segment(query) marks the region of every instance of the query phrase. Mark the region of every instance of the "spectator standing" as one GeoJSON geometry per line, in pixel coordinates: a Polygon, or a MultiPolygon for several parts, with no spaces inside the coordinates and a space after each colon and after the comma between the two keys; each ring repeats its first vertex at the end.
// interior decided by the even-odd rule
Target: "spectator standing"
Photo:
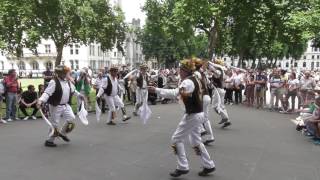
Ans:
{"type": "Polygon", "coordinates": [[[262,69],[258,69],[258,72],[255,79],[255,90],[257,105],[258,110],[259,108],[263,108],[264,98],[266,88],[267,76],[264,75],[262,71],[262,69]]]}
{"type": "Polygon", "coordinates": [[[242,101],[242,91],[244,86],[243,85],[243,81],[242,72],[241,74],[240,70],[236,70],[236,73],[234,79],[234,83],[235,99],[235,104],[239,104],[240,103],[241,105],[242,101]]]}
{"type": "Polygon", "coordinates": [[[9,75],[4,78],[4,83],[6,90],[6,117],[5,119],[10,122],[13,120],[18,120],[18,118],[16,118],[16,111],[17,95],[19,88],[19,83],[17,77],[16,71],[14,69],[10,69],[12,70],[9,70],[8,74],[9,75]]]}
{"type": "Polygon", "coordinates": [[[272,74],[271,74],[269,78],[270,88],[270,104],[269,108],[271,112],[272,111],[275,109],[278,109],[279,101],[279,91],[282,85],[281,84],[281,79],[280,72],[276,69],[274,69],[272,74]],[[276,99],[275,101],[273,100],[276,99]]]}
{"type": "Polygon", "coordinates": [[[233,75],[232,71],[228,71],[226,74],[225,85],[226,92],[225,99],[225,103],[231,105],[233,104],[233,96],[234,84],[233,75]]]}
{"type": "Polygon", "coordinates": [[[24,115],[26,117],[22,120],[28,120],[30,117],[27,112],[26,109],[27,108],[33,108],[33,112],[31,116],[31,117],[34,121],[36,118],[35,116],[38,110],[37,105],[36,107],[37,99],[37,93],[35,91],[35,87],[33,85],[29,85],[28,88],[28,90],[22,93],[19,107],[24,115]]]}
{"type": "Polygon", "coordinates": [[[304,77],[302,77],[300,82],[301,84],[301,90],[300,90],[302,101],[302,106],[303,106],[307,105],[310,101],[314,100],[314,91],[313,91],[316,85],[316,84],[314,80],[311,76],[309,71],[307,71],[304,73],[304,77]]]}
{"type": "Polygon", "coordinates": [[[286,98],[288,99],[285,101],[288,101],[290,97],[291,99],[291,110],[290,108],[289,112],[294,112],[295,110],[295,101],[297,96],[299,85],[299,81],[296,77],[296,73],[294,72],[292,72],[289,77],[288,84],[288,92],[286,98]]]}
{"type": "Polygon", "coordinates": [[[254,91],[255,87],[254,76],[252,72],[251,71],[248,75],[248,77],[246,81],[246,97],[248,105],[249,106],[253,106],[254,100],[254,91]]]}
{"type": "Polygon", "coordinates": [[[2,108],[3,97],[5,94],[5,88],[3,83],[1,80],[0,85],[0,123],[5,123],[3,124],[8,123],[6,121],[2,119],[3,117],[1,116],[3,116],[2,112],[3,106],[2,108]]]}
{"type": "Polygon", "coordinates": [[[44,83],[44,87],[46,88],[51,80],[53,79],[54,75],[52,71],[51,71],[49,66],[47,66],[46,69],[47,70],[43,72],[44,83]]]}
{"type": "MultiPolygon", "coordinates": [[[[86,109],[88,110],[92,109],[90,107],[89,97],[90,93],[90,80],[87,73],[84,71],[83,70],[80,74],[79,78],[76,82],[76,89],[80,94],[84,96],[84,101],[86,109]]],[[[78,105],[80,108],[80,105],[82,98],[78,98],[78,105]]]]}

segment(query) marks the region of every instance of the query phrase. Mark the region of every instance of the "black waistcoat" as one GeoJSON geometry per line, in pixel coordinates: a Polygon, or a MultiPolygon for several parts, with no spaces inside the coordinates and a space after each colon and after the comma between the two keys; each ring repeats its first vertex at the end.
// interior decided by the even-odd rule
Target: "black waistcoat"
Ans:
{"type": "Polygon", "coordinates": [[[104,89],[104,93],[108,96],[110,96],[112,92],[112,84],[111,80],[109,76],[107,76],[108,83],[106,89],[104,89]]]}
{"type": "MultiPolygon", "coordinates": [[[[144,81],[143,76],[140,72],[139,76],[136,81],[137,81],[137,86],[141,88],[143,87],[143,79],[144,81]]],[[[148,77],[146,74],[146,79],[145,79],[147,83],[148,86],[148,81],[149,81],[148,77]]]]}
{"type": "MultiPolygon", "coordinates": [[[[48,102],[50,105],[55,106],[59,105],[62,98],[63,93],[61,84],[58,78],[56,78],[54,79],[55,83],[55,90],[53,94],[49,97],[48,102]]],[[[70,91],[69,96],[69,100],[68,104],[71,104],[71,101],[72,95],[70,82],[68,80],[68,83],[70,91]]]]}
{"type": "Polygon", "coordinates": [[[191,77],[187,79],[189,79],[193,82],[195,87],[194,91],[193,91],[191,96],[183,97],[183,101],[185,106],[186,113],[189,114],[198,113],[203,112],[203,102],[202,97],[203,95],[201,90],[202,88],[200,83],[195,77],[191,77]]]}
{"type": "Polygon", "coordinates": [[[213,76],[212,77],[212,81],[213,85],[217,88],[223,88],[223,71],[221,70],[219,70],[221,73],[220,77],[216,78],[213,76]]]}

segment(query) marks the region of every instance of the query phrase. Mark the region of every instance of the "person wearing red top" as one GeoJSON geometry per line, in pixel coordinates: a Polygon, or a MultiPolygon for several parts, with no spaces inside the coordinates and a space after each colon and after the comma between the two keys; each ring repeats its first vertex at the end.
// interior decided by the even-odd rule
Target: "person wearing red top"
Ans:
{"type": "Polygon", "coordinates": [[[4,84],[6,88],[6,120],[8,121],[17,120],[16,115],[16,109],[17,97],[17,93],[19,88],[19,84],[17,78],[16,72],[14,69],[10,69],[12,70],[9,70],[8,74],[9,75],[4,78],[4,84]]]}

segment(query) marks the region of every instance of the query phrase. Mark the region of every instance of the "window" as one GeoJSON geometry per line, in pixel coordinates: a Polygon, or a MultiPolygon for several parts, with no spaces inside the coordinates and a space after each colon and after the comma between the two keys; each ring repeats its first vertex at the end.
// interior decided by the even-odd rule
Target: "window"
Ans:
{"type": "Polygon", "coordinates": [[[306,59],[308,57],[304,56],[303,55],[303,59],[306,59]]]}
{"type": "Polygon", "coordinates": [[[226,59],[228,58],[224,58],[224,61],[228,60],[226,59]]]}
{"type": "Polygon", "coordinates": [[[79,49],[80,47],[77,43],[75,46],[75,54],[78,55],[79,53],[79,49]]]}
{"type": "Polygon", "coordinates": [[[89,48],[89,52],[90,50],[89,54],[92,56],[96,55],[95,54],[95,50],[94,52],[95,48],[94,50],[95,46],[94,45],[90,45],[89,48]]]}
{"type": "Polygon", "coordinates": [[[92,69],[96,69],[96,61],[95,60],[91,60],[90,63],[90,65],[92,69]]]}
{"type": "Polygon", "coordinates": [[[298,63],[296,61],[294,64],[294,67],[297,67],[298,65],[298,63]]]}
{"type": "Polygon", "coordinates": [[[289,67],[289,63],[287,61],[286,65],[287,69],[289,67]]]}
{"type": "Polygon", "coordinates": [[[71,44],[70,47],[70,54],[73,55],[73,44],[71,44]]]}
{"type": "Polygon", "coordinates": [[[31,65],[32,66],[32,70],[39,70],[39,66],[38,62],[34,61],[33,61],[31,65]]]}
{"type": "Polygon", "coordinates": [[[316,62],[316,67],[319,67],[319,62],[316,62]]]}
{"type": "Polygon", "coordinates": [[[318,55],[317,54],[317,59],[320,59],[320,56],[318,55]]]}
{"type": "Polygon", "coordinates": [[[311,69],[314,69],[314,62],[311,62],[311,69]]]}
{"type": "Polygon", "coordinates": [[[97,51],[98,49],[98,56],[101,56],[101,49],[99,45],[97,51]]]}
{"type": "MultiPolygon", "coordinates": [[[[21,60],[18,64],[19,71],[20,70],[25,70],[25,63],[22,61],[21,60]]],[[[12,66],[13,68],[13,63],[12,66]]]]}
{"type": "Polygon", "coordinates": [[[306,62],[303,62],[303,67],[306,67],[306,62]]]}
{"type": "Polygon", "coordinates": [[[50,54],[51,52],[51,45],[50,44],[46,44],[45,47],[45,52],[46,54],[50,54]]]}
{"type": "Polygon", "coordinates": [[[312,55],[312,59],[316,58],[314,57],[316,56],[312,55]]]}
{"type": "Polygon", "coordinates": [[[0,63],[0,69],[3,70],[4,70],[4,62],[2,60],[0,63]]]}
{"type": "Polygon", "coordinates": [[[74,68],[74,64],[73,60],[69,60],[72,71],[74,68]]]}
{"type": "Polygon", "coordinates": [[[48,61],[50,62],[46,62],[45,67],[51,69],[53,68],[53,66],[52,62],[48,61]]]}
{"type": "Polygon", "coordinates": [[[75,60],[75,68],[78,69],[79,69],[79,61],[77,60],[75,60]]]}
{"type": "Polygon", "coordinates": [[[118,56],[117,55],[117,52],[114,52],[114,57],[118,56]]]}

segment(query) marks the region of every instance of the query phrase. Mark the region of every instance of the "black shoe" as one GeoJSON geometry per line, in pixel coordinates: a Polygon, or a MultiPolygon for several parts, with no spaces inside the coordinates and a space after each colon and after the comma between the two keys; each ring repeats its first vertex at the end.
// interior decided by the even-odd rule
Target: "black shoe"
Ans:
{"type": "Polygon", "coordinates": [[[231,122],[225,122],[222,127],[223,128],[225,128],[231,125],[231,122]]]}
{"type": "Polygon", "coordinates": [[[203,170],[197,174],[200,176],[209,176],[207,175],[215,171],[216,168],[214,167],[209,169],[207,168],[203,168],[203,170]]]}
{"type": "Polygon", "coordinates": [[[203,131],[202,133],[201,131],[201,136],[204,136],[209,133],[207,131],[203,131]]]}
{"type": "Polygon", "coordinates": [[[112,121],[111,121],[106,124],[108,125],[115,125],[117,124],[112,121]]]}
{"type": "Polygon", "coordinates": [[[190,171],[188,170],[180,170],[176,169],[175,171],[170,173],[170,176],[174,177],[178,177],[184,174],[186,174],[190,171]]]}
{"type": "Polygon", "coordinates": [[[123,116],[122,122],[123,120],[124,122],[132,118],[129,116],[123,116]]]}
{"type": "Polygon", "coordinates": [[[222,124],[228,122],[228,119],[223,119],[217,124],[222,124]]]}
{"type": "Polygon", "coordinates": [[[56,147],[57,145],[53,142],[47,141],[46,140],[44,145],[47,147],[56,147]]]}
{"type": "Polygon", "coordinates": [[[207,140],[202,144],[207,145],[208,145],[216,140],[212,139],[211,140],[207,140]]]}
{"type": "Polygon", "coordinates": [[[70,140],[66,135],[62,135],[60,132],[58,136],[63,140],[66,142],[70,142],[70,140]]]}

